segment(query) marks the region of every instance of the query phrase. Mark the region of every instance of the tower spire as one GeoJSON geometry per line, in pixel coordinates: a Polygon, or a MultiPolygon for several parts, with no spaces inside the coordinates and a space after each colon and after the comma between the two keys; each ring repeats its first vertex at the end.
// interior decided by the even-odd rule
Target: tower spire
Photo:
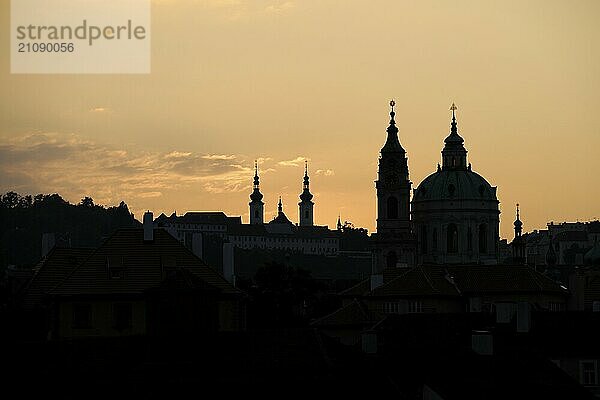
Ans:
{"type": "Polygon", "coordinates": [[[467,150],[463,147],[464,139],[458,134],[456,116],[457,106],[453,102],[450,108],[452,114],[451,131],[444,141],[445,145],[442,151],[442,169],[467,169],[467,150]]]}
{"type": "Polygon", "coordinates": [[[452,134],[458,134],[457,131],[457,126],[455,112],[457,109],[457,107],[454,102],[453,102],[450,108],[450,109],[452,112],[451,135],[452,134]]]}
{"type": "Polygon", "coordinates": [[[314,203],[312,202],[313,196],[310,192],[309,186],[308,165],[307,159],[305,161],[305,172],[303,180],[303,190],[299,197],[301,201],[298,203],[299,207],[299,220],[301,226],[313,226],[313,209],[314,203]]]}
{"type": "Polygon", "coordinates": [[[251,202],[249,203],[250,209],[250,224],[262,224],[264,219],[264,203],[262,202],[263,196],[260,190],[260,185],[258,173],[258,163],[256,159],[254,163],[255,174],[253,180],[253,191],[250,196],[251,202]]]}
{"type": "Polygon", "coordinates": [[[520,219],[520,214],[519,205],[517,202],[516,207],[516,219],[514,222],[515,238],[521,236],[522,232],[522,228],[523,224],[521,220],[520,219]]]}
{"type": "Polygon", "coordinates": [[[282,213],[283,212],[282,205],[282,200],[281,196],[279,196],[278,209],[278,213],[282,213]]]}
{"type": "Polygon", "coordinates": [[[396,104],[393,99],[389,102],[390,108],[390,120],[389,125],[387,129],[388,136],[385,144],[381,150],[381,152],[398,152],[405,153],[405,151],[402,147],[399,141],[398,136],[399,129],[397,128],[395,120],[395,116],[396,114],[394,110],[396,104]]]}

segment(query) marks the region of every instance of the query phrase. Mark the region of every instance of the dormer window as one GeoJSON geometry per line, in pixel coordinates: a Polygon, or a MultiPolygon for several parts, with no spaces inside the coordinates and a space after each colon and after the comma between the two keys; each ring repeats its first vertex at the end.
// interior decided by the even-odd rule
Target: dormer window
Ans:
{"type": "Polygon", "coordinates": [[[107,265],[108,275],[109,279],[124,279],[124,269],[123,257],[119,256],[107,256],[107,265]]]}

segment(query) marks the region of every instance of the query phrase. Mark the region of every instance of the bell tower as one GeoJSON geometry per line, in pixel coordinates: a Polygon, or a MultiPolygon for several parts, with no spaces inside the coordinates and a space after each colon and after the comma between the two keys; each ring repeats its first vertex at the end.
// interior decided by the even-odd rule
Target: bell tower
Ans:
{"type": "Polygon", "coordinates": [[[387,129],[387,139],[380,152],[378,171],[378,178],[375,182],[377,201],[377,209],[376,232],[371,237],[372,243],[373,259],[371,283],[372,289],[383,283],[383,268],[401,268],[414,266],[416,249],[416,243],[411,232],[410,213],[410,201],[411,183],[409,178],[408,161],[405,151],[398,138],[398,129],[395,122],[394,99],[390,103],[391,108],[389,125],[387,129]]]}
{"type": "Polygon", "coordinates": [[[299,197],[301,201],[298,203],[299,207],[299,226],[313,226],[313,210],[314,202],[312,202],[313,195],[310,192],[309,185],[309,181],[307,161],[305,159],[305,174],[303,180],[303,191],[299,197]]]}
{"type": "Polygon", "coordinates": [[[393,99],[390,103],[391,109],[389,126],[387,130],[387,140],[380,153],[378,172],[378,179],[375,183],[377,194],[377,233],[383,234],[392,232],[399,233],[410,233],[410,199],[411,183],[409,179],[408,161],[405,151],[399,142],[394,109],[395,103],[393,99]]]}
{"type": "Polygon", "coordinates": [[[258,164],[255,160],[255,173],[253,185],[253,191],[250,196],[251,201],[249,204],[250,220],[250,224],[254,224],[259,225],[264,223],[264,202],[262,201],[263,197],[262,193],[260,192],[258,170],[258,164]]]}

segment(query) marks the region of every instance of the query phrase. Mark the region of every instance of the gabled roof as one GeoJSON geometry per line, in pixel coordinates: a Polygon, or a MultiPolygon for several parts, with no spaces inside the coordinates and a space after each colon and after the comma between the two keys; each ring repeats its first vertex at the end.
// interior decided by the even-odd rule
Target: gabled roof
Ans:
{"type": "Polygon", "coordinates": [[[373,290],[370,296],[459,296],[460,292],[445,269],[437,267],[433,268],[419,266],[409,270],[398,277],[373,290]]]}
{"type": "Polygon", "coordinates": [[[44,295],[50,290],[57,286],[79,265],[88,257],[92,254],[94,250],[86,248],[64,248],[54,247],[34,268],[34,275],[26,287],[22,304],[24,308],[29,309],[41,304],[44,295]]]}
{"type": "Polygon", "coordinates": [[[491,266],[483,265],[476,265],[472,266],[455,266],[447,267],[461,291],[465,293],[525,293],[548,292],[560,294],[568,294],[568,290],[556,282],[544,275],[525,265],[495,265],[491,266]]]}
{"type": "Polygon", "coordinates": [[[318,319],[312,322],[310,326],[325,328],[323,327],[334,326],[336,327],[353,325],[351,326],[362,325],[369,326],[377,322],[383,318],[383,315],[368,310],[366,306],[358,300],[354,300],[354,301],[332,313],[318,319]]]}
{"type": "Polygon", "coordinates": [[[371,287],[370,278],[368,278],[351,287],[346,289],[339,293],[340,296],[345,297],[351,297],[358,296],[358,297],[366,295],[370,292],[371,287]]]}
{"type": "MultiPolygon", "coordinates": [[[[409,270],[402,269],[398,271],[407,271],[394,278],[392,273],[387,275],[393,279],[384,279],[384,284],[367,294],[370,296],[393,297],[403,297],[458,296],[462,294],[511,293],[552,293],[564,295],[568,295],[568,289],[544,275],[525,265],[471,265],[457,266],[426,265],[415,267],[409,270]]],[[[341,294],[346,296],[351,295],[360,296],[360,290],[365,290],[367,283],[363,282],[341,294]]]]}
{"type": "Polygon", "coordinates": [[[154,240],[150,242],[143,241],[143,229],[119,229],[109,238],[82,263],[70,273],[62,283],[52,290],[50,294],[59,296],[82,295],[119,294],[141,294],[149,289],[160,287],[165,276],[165,269],[183,267],[207,284],[226,294],[232,294],[241,293],[215,271],[207,265],[167,232],[161,229],[154,229],[154,240]],[[108,268],[109,260],[115,260],[123,266],[123,279],[110,279],[108,268]]]}

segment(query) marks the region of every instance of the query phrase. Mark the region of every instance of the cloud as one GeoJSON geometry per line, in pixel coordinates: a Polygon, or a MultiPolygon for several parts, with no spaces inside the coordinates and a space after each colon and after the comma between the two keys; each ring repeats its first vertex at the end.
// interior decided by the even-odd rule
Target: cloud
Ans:
{"type": "Polygon", "coordinates": [[[196,185],[208,193],[223,193],[247,190],[250,184],[253,168],[252,163],[238,160],[238,156],[202,154],[177,150],[162,152],[129,151],[108,145],[87,140],[77,135],[47,132],[37,132],[10,138],[0,138],[0,187],[28,193],[57,192],[70,199],[93,193],[97,204],[114,204],[122,199],[141,198],[154,198],[196,185]]]}
{"type": "Polygon", "coordinates": [[[287,1],[281,4],[272,4],[265,7],[265,13],[270,14],[281,14],[295,7],[294,3],[290,1],[287,1]]]}
{"type": "Polygon", "coordinates": [[[285,166],[292,166],[297,167],[301,165],[305,160],[309,160],[307,158],[300,156],[299,156],[292,160],[288,160],[280,161],[279,160],[278,165],[285,166]]]}
{"type": "Polygon", "coordinates": [[[315,173],[317,174],[315,175],[331,176],[335,175],[335,172],[333,170],[329,169],[324,170],[320,169],[318,169],[315,173]]]}
{"type": "Polygon", "coordinates": [[[90,112],[95,113],[102,113],[110,111],[110,109],[105,107],[97,107],[90,109],[90,112]]]}
{"type": "Polygon", "coordinates": [[[232,155],[224,155],[212,154],[214,155],[209,154],[207,155],[203,155],[202,158],[212,160],[231,160],[236,158],[236,156],[232,155]]]}

